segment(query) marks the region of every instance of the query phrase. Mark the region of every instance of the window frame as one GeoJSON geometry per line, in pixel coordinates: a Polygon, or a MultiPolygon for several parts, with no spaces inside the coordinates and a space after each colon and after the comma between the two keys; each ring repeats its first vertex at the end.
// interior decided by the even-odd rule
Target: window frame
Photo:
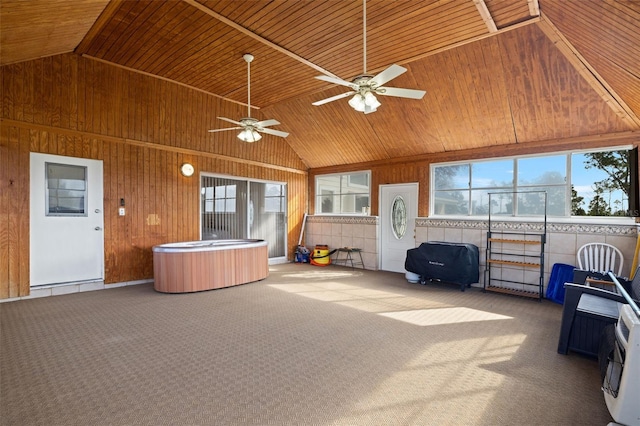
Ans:
{"type": "MultiPolygon", "coordinates": [[[[265,190],[265,197],[264,195],[265,205],[265,211],[272,213],[286,213],[287,202],[286,197],[286,185],[281,183],[273,182],[261,182],[267,185],[279,186],[279,195],[267,195],[265,190]],[[271,200],[278,200],[279,210],[274,210],[268,207],[267,206],[271,200]]],[[[262,183],[257,181],[253,181],[257,183],[262,183]]]]}
{"type": "Polygon", "coordinates": [[[200,206],[199,211],[199,226],[200,240],[204,241],[214,239],[235,238],[247,238],[251,239],[264,237],[255,237],[260,228],[251,228],[260,220],[255,218],[260,214],[258,210],[267,199],[279,198],[280,212],[269,210],[268,214],[280,214],[283,218],[272,228],[276,230],[274,239],[267,239],[269,243],[268,253],[269,261],[278,263],[286,259],[286,253],[288,245],[288,229],[290,221],[288,215],[289,185],[286,181],[282,181],[261,179],[207,172],[200,172],[199,179],[200,206]],[[225,214],[237,215],[239,219],[229,222],[234,226],[232,231],[223,227],[217,227],[218,222],[206,220],[207,215],[214,215],[218,213],[215,209],[210,212],[206,211],[206,202],[211,200],[214,204],[216,200],[225,200],[225,214]],[[279,196],[274,196],[252,197],[252,185],[272,185],[280,187],[279,196]],[[206,198],[206,188],[216,188],[215,179],[234,182],[225,184],[225,198],[206,198]],[[221,229],[223,235],[229,232],[238,232],[242,236],[225,236],[217,238],[207,238],[210,233],[221,229]],[[228,200],[235,200],[235,212],[226,211],[226,204],[228,200]],[[227,190],[232,185],[236,186],[235,198],[228,198],[227,190]]]}
{"type": "MultiPolygon", "coordinates": [[[[88,175],[88,167],[85,165],[78,165],[54,162],[47,161],[44,165],[45,169],[45,216],[50,217],[88,217],[88,190],[89,186],[88,175]],[[57,178],[50,176],[50,167],[68,168],[81,169],[84,177],[83,181],[83,189],[67,189],[57,186],[53,189],[51,186],[52,181],[69,180],[57,178]],[[82,197],[71,197],[69,198],[82,200],[82,210],[77,212],[65,211],[52,211],[52,199],[56,199],[55,205],[60,206],[59,198],[66,198],[58,196],[60,191],[66,191],[82,193],[82,197]],[[55,191],[55,196],[51,193],[55,191]]],[[[81,181],[78,178],[73,180],[81,181]]]]}
{"type": "MultiPolygon", "coordinates": [[[[527,186],[517,186],[518,172],[518,160],[533,158],[538,158],[562,156],[566,156],[566,176],[564,185],[556,184],[554,186],[564,186],[568,202],[565,208],[565,214],[561,216],[550,216],[555,220],[572,220],[576,219],[581,221],[590,220],[610,222],[624,220],[635,220],[630,216],[595,216],[571,215],[571,193],[573,172],[572,167],[572,155],[577,154],[617,151],[630,151],[635,148],[631,144],[622,146],[602,147],[588,149],[556,151],[552,152],[522,155],[483,158],[475,160],[463,160],[430,164],[429,178],[434,184],[430,185],[429,196],[429,217],[441,219],[463,218],[468,219],[480,219],[487,218],[489,214],[472,214],[471,194],[473,190],[485,189],[490,192],[498,192],[488,188],[471,186],[472,174],[472,166],[479,163],[509,160],[513,162],[513,176],[511,187],[514,191],[526,190],[527,186]],[[438,167],[454,166],[463,165],[468,166],[469,179],[467,189],[454,189],[461,192],[465,192],[468,197],[468,203],[467,214],[440,214],[435,212],[435,197],[437,190],[435,184],[435,172],[438,167]]],[[[500,215],[501,220],[520,220],[524,218],[535,220],[539,219],[539,216],[518,215],[517,211],[509,215],[500,215]]],[[[538,185],[538,187],[552,185],[538,185]]],[[[448,191],[448,189],[443,189],[442,191],[448,191]]]]}
{"type": "MultiPolygon", "coordinates": [[[[314,180],[314,209],[315,215],[334,216],[365,216],[369,215],[371,200],[371,193],[372,175],[371,170],[358,170],[349,172],[321,174],[315,175],[314,180]],[[349,195],[359,196],[366,195],[368,201],[367,212],[362,211],[348,212],[343,211],[343,197],[349,195]],[[367,177],[367,182],[366,186],[367,192],[343,192],[343,182],[350,183],[354,175],[360,175],[365,173],[367,177]],[[338,200],[339,204],[339,212],[322,212],[322,197],[328,195],[322,191],[332,191],[331,197],[333,201],[338,200]],[[338,177],[338,188],[332,187],[320,187],[319,179],[329,177],[338,177]]],[[[354,186],[360,185],[365,186],[358,183],[353,183],[354,186]]]]}

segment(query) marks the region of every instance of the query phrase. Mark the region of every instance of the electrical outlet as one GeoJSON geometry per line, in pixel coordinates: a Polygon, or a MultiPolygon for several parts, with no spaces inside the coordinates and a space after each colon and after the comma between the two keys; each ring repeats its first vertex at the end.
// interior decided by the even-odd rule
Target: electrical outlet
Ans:
{"type": "Polygon", "coordinates": [[[125,216],[125,209],[124,207],[120,207],[119,210],[119,216],[125,216]]]}

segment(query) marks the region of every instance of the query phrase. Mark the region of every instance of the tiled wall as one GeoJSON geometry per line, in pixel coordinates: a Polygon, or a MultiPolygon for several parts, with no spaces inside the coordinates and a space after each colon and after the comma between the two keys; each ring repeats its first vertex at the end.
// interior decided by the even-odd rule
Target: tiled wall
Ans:
{"type": "MultiPolygon", "coordinates": [[[[605,242],[613,245],[621,250],[624,256],[623,276],[629,276],[637,240],[637,227],[635,223],[613,225],[607,224],[561,223],[547,222],[543,281],[546,287],[551,269],[555,263],[576,265],[576,253],[579,247],[588,242],[605,242]]],[[[366,269],[378,270],[378,256],[379,218],[372,216],[308,216],[304,236],[305,245],[312,250],[315,245],[326,244],[331,249],[348,246],[362,248],[364,261],[366,269]]],[[[440,241],[475,244],[480,249],[480,287],[483,283],[483,272],[485,268],[485,257],[487,226],[487,220],[453,220],[418,218],[416,222],[416,246],[425,241],[440,241]]],[[[505,221],[492,223],[492,230],[539,233],[543,225],[539,223],[505,221]]],[[[536,275],[537,271],[528,270],[527,275],[536,275]]],[[[535,248],[528,250],[539,250],[535,248]]]]}
{"type": "MultiPolygon", "coordinates": [[[[606,242],[620,249],[624,257],[623,276],[629,276],[635,250],[637,235],[637,228],[635,224],[623,225],[606,225],[575,223],[551,223],[547,223],[544,262],[544,271],[543,284],[547,286],[551,269],[555,263],[561,263],[577,266],[576,259],[577,250],[584,244],[591,242],[606,242]]],[[[480,250],[480,264],[481,272],[479,285],[483,284],[483,272],[485,268],[485,258],[487,225],[487,221],[457,220],[443,220],[420,218],[416,220],[416,238],[417,244],[424,241],[439,241],[472,243],[478,246],[480,250]]],[[[492,223],[492,231],[521,232],[534,234],[543,232],[543,223],[537,223],[507,221],[492,223]]],[[[538,270],[519,270],[526,282],[532,282],[538,270]]],[[[535,245],[527,249],[531,253],[540,249],[535,245]]],[[[513,277],[518,272],[513,270],[505,272],[513,277]]]]}
{"type": "Polygon", "coordinates": [[[350,247],[362,249],[362,255],[365,269],[374,270],[378,270],[378,251],[377,247],[378,231],[378,217],[372,216],[308,216],[305,228],[304,239],[305,246],[311,250],[317,245],[328,245],[330,250],[341,247],[350,247]]]}

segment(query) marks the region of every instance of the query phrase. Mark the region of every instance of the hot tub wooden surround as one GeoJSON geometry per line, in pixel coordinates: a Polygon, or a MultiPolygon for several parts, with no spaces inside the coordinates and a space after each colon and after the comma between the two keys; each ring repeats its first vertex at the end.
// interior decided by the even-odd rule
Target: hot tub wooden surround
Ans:
{"type": "Polygon", "coordinates": [[[233,286],[261,280],[268,276],[268,251],[267,242],[263,240],[214,240],[204,241],[185,242],[165,244],[153,247],[154,279],[154,289],[159,292],[168,293],[179,293],[196,292],[233,286]]]}

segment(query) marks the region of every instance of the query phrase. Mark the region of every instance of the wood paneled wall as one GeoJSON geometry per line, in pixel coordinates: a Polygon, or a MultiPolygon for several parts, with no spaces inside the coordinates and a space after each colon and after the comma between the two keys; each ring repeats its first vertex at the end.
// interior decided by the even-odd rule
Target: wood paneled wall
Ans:
{"type": "Polygon", "coordinates": [[[288,254],[290,258],[299,236],[302,218],[307,206],[307,174],[302,163],[284,140],[267,136],[258,143],[250,144],[239,143],[234,132],[208,134],[206,129],[221,127],[216,116],[242,117],[242,107],[193,90],[71,54],[1,67],[2,111],[0,144],[0,299],[29,295],[29,154],[35,152],[103,160],[104,171],[105,284],[153,278],[152,245],[169,242],[199,239],[199,172],[207,172],[288,183],[288,254]],[[189,179],[181,175],[178,168],[184,161],[195,165],[196,174],[189,179]],[[121,198],[126,204],[126,217],[117,216],[121,198]]]}

